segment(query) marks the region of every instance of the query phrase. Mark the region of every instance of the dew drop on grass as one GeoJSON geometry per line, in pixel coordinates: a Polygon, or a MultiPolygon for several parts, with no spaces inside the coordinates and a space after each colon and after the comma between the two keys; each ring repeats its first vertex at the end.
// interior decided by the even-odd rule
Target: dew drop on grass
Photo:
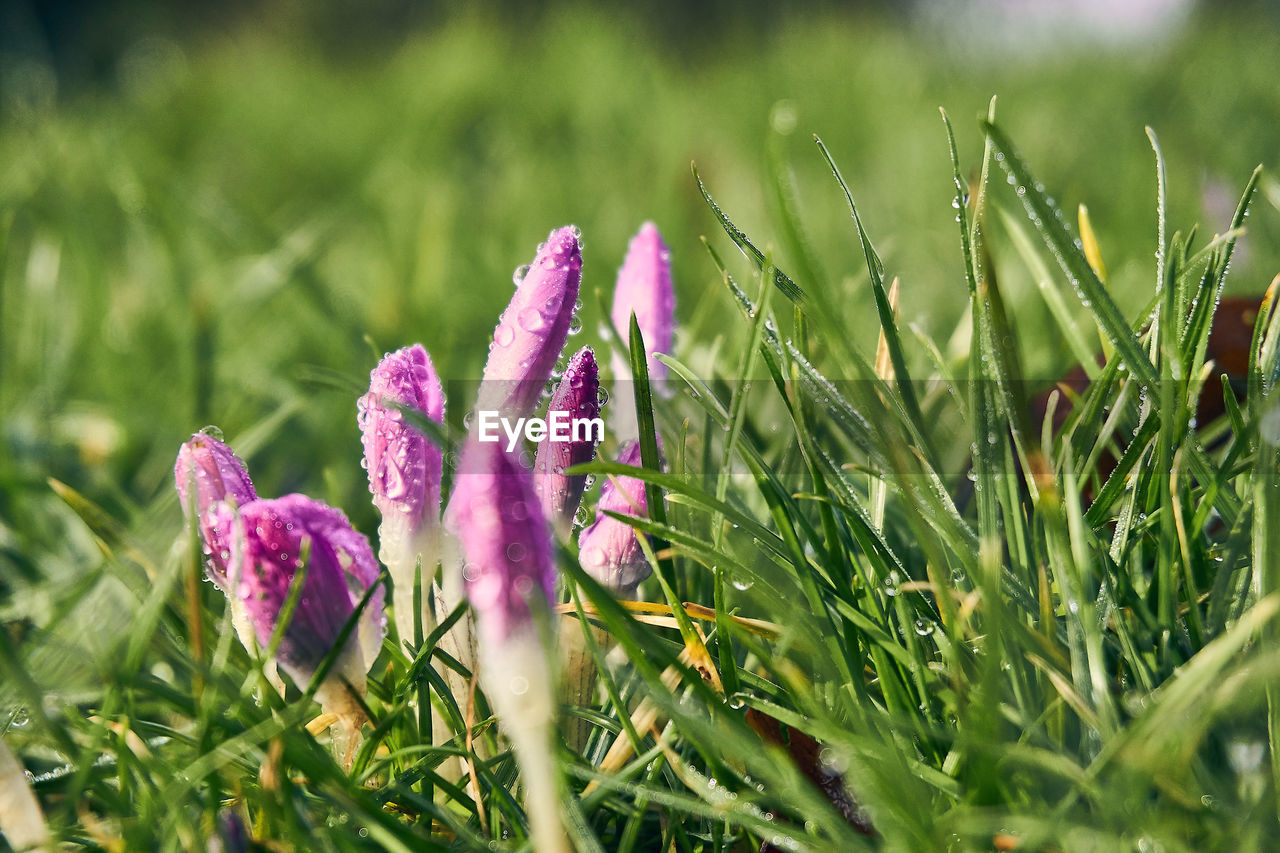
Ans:
{"type": "Polygon", "coordinates": [[[915,620],[914,626],[916,634],[920,636],[928,636],[934,633],[936,626],[932,621],[921,618],[915,620]]]}
{"type": "Polygon", "coordinates": [[[730,584],[736,589],[744,592],[752,588],[755,582],[753,578],[741,576],[734,576],[730,584]]]}
{"type": "Polygon", "coordinates": [[[898,595],[900,588],[900,577],[897,571],[893,569],[886,577],[883,584],[885,595],[892,597],[898,595]]]}

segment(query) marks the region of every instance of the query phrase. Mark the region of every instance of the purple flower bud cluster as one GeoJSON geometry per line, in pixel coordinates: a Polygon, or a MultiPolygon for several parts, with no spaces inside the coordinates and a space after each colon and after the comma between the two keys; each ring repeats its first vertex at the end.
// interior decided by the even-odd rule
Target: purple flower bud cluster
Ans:
{"type": "MultiPolygon", "coordinates": [[[[387,354],[371,373],[369,391],[356,402],[370,491],[381,518],[378,555],[391,574],[399,634],[408,640],[416,570],[427,583],[440,565],[458,575],[470,601],[486,669],[506,671],[504,660],[540,667],[538,615],[548,612],[557,591],[552,529],[568,540],[588,481],[569,469],[594,458],[599,432],[574,433],[569,440],[541,440],[531,469],[514,439],[507,447],[472,435],[465,441],[441,526],[443,449],[423,423],[444,424],[445,396],[427,350],[416,344],[387,354]]],[[[328,683],[336,680],[361,692],[385,632],[383,592],[375,588],[380,569],[368,542],[339,510],[301,495],[260,499],[241,459],[219,439],[199,432],[180,448],[174,477],[184,510],[195,520],[205,553],[207,574],[228,596],[246,642],[266,647],[280,634],[274,660],[302,687],[333,651],[356,606],[369,595],[360,623],[339,651],[328,683]],[[284,629],[278,627],[298,574],[305,571],[296,608],[284,629]]],[[[582,265],[579,231],[569,226],[553,231],[517,280],[517,289],[495,328],[475,408],[519,420],[534,411],[576,324],[582,265]]],[[[671,350],[674,304],[668,251],[655,227],[647,222],[632,241],[617,281],[611,320],[624,337],[634,314],[651,353],[671,350]]],[[[595,522],[580,534],[581,563],[588,572],[621,594],[630,596],[650,571],[633,527],[605,512],[642,517],[648,513],[642,481],[624,476],[603,483],[595,522]]],[[[599,421],[603,399],[595,353],[585,346],[570,357],[550,396],[544,426],[567,421],[599,421]]],[[[495,709],[528,709],[533,694],[515,690],[515,698],[495,699],[495,709]]],[[[634,440],[621,446],[618,461],[639,467],[639,446],[634,440]]],[[[665,366],[651,358],[647,367],[655,381],[665,377],[665,366]]],[[[616,379],[630,373],[625,362],[615,362],[616,379]]],[[[544,710],[549,720],[555,701],[548,699],[544,710]]]]}

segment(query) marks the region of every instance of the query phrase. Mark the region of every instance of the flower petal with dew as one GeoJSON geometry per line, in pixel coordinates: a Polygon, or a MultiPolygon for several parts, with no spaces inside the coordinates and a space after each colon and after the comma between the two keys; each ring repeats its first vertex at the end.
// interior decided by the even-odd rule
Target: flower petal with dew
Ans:
{"type": "Polygon", "coordinates": [[[511,740],[522,775],[535,851],[569,851],[559,816],[556,765],[551,746],[556,702],[552,670],[543,638],[549,634],[545,619],[553,602],[556,576],[550,532],[533,485],[532,477],[514,452],[506,452],[497,444],[470,440],[464,448],[446,521],[462,545],[466,564],[462,572],[476,620],[481,683],[507,737],[511,740]]]}
{"type": "MultiPolygon", "coordinates": [[[[331,650],[359,601],[378,579],[378,567],[366,538],[351,527],[343,512],[296,493],[277,499],[253,501],[236,510],[224,503],[219,508],[220,521],[233,530],[230,571],[239,582],[232,592],[243,604],[261,647],[268,647],[296,575],[306,558],[306,572],[296,609],[284,629],[274,659],[304,689],[331,650]]],[[[337,716],[348,729],[358,730],[364,716],[351,692],[363,695],[368,669],[377,655],[385,632],[382,589],[375,590],[354,633],[347,640],[316,696],[325,711],[337,716]]]]}
{"type": "MultiPolygon", "coordinates": [[[[439,378],[423,346],[416,344],[386,355],[371,373],[369,392],[358,400],[358,421],[362,434],[365,466],[374,503],[382,517],[379,532],[379,556],[392,576],[396,618],[401,640],[412,640],[414,624],[413,595],[417,562],[421,556],[423,576],[430,579],[438,557],[438,525],[443,459],[441,449],[413,423],[407,409],[437,423],[443,423],[445,401],[439,378]]],[[[429,630],[428,609],[424,607],[423,629],[429,630]]]]}
{"type": "Polygon", "coordinates": [[[206,566],[208,575],[220,588],[227,589],[227,561],[229,557],[227,531],[219,528],[213,509],[223,501],[230,500],[241,506],[257,499],[257,494],[243,461],[222,440],[200,431],[180,447],[174,469],[175,483],[184,515],[195,517],[207,559],[206,566]]]}
{"type": "Polygon", "coordinates": [[[548,406],[547,415],[548,424],[558,414],[566,415],[570,424],[570,441],[557,441],[550,434],[539,443],[535,459],[533,481],[545,516],[565,536],[569,534],[586,485],[586,475],[568,475],[564,473],[569,467],[591,461],[599,438],[595,430],[585,429],[576,436],[574,425],[599,418],[601,407],[598,371],[593,350],[585,346],[571,357],[548,406]]]}
{"type": "MultiPolygon", "coordinates": [[[[599,582],[624,597],[633,597],[637,586],[651,573],[651,567],[640,546],[638,536],[644,535],[628,524],[605,514],[606,511],[641,517],[647,516],[647,500],[643,481],[633,477],[620,476],[606,479],[601,488],[596,520],[579,535],[579,559],[583,569],[599,582]]],[[[641,451],[638,441],[628,441],[619,450],[618,463],[634,466],[641,466],[641,451]]]]}
{"type": "MultiPolygon", "coordinates": [[[[194,514],[204,553],[206,575],[227,594],[232,624],[242,644],[251,654],[255,645],[252,629],[243,603],[232,592],[238,580],[228,575],[228,565],[231,555],[231,527],[216,510],[225,503],[242,506],[258,499],[244,462],[224,443],[206,430],[195,434],[180,448],[175,465],[175,483],[184,513],[189,519],[194,514]]],[[[264,672],[269,682],[283,695],[284,687],[272,660],[264,663],[264,672]]]]}
{"type": "Polygon", "coordinates": [[[575,227],[567,226],[551,232],[546,242],[540,245],[533,262],[518,284],[514,295],[495,329],[476,405],[477,410],[491,410],[512,417],[522,417],[532,411],[560,356],[570,331],[577,306],[582,264],[579,233],[575,227]]]}
{"type": "MultiPolygon", "coordinates": [[[[627,255],[618,273],[611,313],[611,320],[625,347],[629,338],[630,317],[634,314],[645,342],[649,377],[658,393],[662,394],[667,367],[655,358],[655,353],[670,353],[675,323],[675,298],[671,275],[669,251],[653,222],[646,222],[630,242],[627,255]]],[[[615,380],[620,382],[631,375],[629,362],[615,350],[612,362],[615,380]]],[[[629,413],[618,411],[620,417],[629,413]]]]}

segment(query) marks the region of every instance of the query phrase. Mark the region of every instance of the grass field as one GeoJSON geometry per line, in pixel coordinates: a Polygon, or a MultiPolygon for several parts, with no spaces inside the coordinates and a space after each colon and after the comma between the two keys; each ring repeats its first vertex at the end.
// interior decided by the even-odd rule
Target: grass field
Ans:
{"type": "Polygon", "coordinates": [[[1268,850],[1277,831],[1280,472],[1275,394],[1280,337],[1267,309],[1241,341],[1240,402],[1214,425],[1194,421],[1198,392],[1222,398],[1221,370],[1204,369],[1204,343],[1220,292],[1260,300],[1280,267],[1279,98],[1275,20],[1200,11],[1169,43],[1112,52],[1054,46],[1015,55],[888,18],[827,13],[716,22],[707,33],[568,5],[544,14],[461,13],[365,51],[327,48],[287,8],[208,38],[136,43],[110,79],[62,89],[34,66],[5,77],[0,162],[0,724],[59,843],[91,849],[202,849],[236,819],[267,849],[518,849],[527,832],[515,767],[486,715],[447,689],[448,661],[388,644],[370,674],[371,726],[351,775],[303,727],[317,711],[296,689],[278,698],[230,631],[224,595],[204,582],[172,485],[177,447],[206,423],[219,425],[263,493],[304,492],[340,508],[377,543],[354,407],[380,354],[420,340],[444,379],[457,434],[516,269],[551,228],[574,222],[584,235],[580,345],[619,346],[599,336],[628,240],[645,219],[656,222],[671,247],[677,295],[674,393],[638,417],[662,437],[667,474],[640,474],[667,497],[638,527],[654,535],[658,573],[640,597],[668,610],[661,625],[633,620],[579,570],[571,543],[558,554],[559,571],[626,656],[580,716],[594,732],[583,750],[559,749],[562,818],[579,850],[815,849],[1268,850]],[[1029,399],[1085,360],[1094,382],[1055,430],[1033,421],[1029,399]],[[432,694],[445,719],[480,721],[474,741],[432,748],[421,711],[432,694]],[[690,173],[693,160],[706,191],[760,252],[740,252],[690,173]],[[458,752],[478,766],[472,786],[453,786],[438,767],[458,752]],[[814,133],[821,137],[857,205],[865,242],[814,133]],[[631,738],[638,756],[601,769],[611,746],[631,738]],[[629,718],[645,696],[658,715],[652,733],[629,718]],[[701,636],[677,604],[701,604],[701,636]],[[1078,205],[1087,205],[1093,234],[1079,233],[1078,205]],[[955,164],[939,105],[955,125],[955,164]]]}

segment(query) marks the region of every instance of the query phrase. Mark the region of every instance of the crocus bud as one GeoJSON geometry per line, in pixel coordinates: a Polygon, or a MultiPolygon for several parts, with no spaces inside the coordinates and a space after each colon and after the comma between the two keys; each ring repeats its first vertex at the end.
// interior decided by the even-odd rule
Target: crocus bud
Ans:
{"type": "Polygon", "coordinates": [[[533,409],[565,345],[576,308],[582,265],[578,231],[570,225],[552,232],[537,254],[496,327],[476,406],[478,410],[490,410],[514,417],[522,417],[533,409]]]}
{"type": "Polygon", "coordinates": [[[463,450],[456,484],[445,522],[456,534],[466,558],[463,576],[476,620],[481,683],[507,737],[511,740],[521,772],[535,850],[568,853],[569,849],[558,815],[558,782],[551,747],[556,702],[551,666],[543,641],[546,625],[540,626],[536,613],[548,611],[553,600],[556,573],[549,530],[533,486],[532,477],[514,453],[506,452],[497,444],[470,441],[463,450]]]}
{"type": "Polygon", "coordinates": [[[207,559],[206,568],[209,576],[220,588],[227,589],[227,561],[229,554],[227,530],[219,528],[214,507],[228,499],[240,506],[258,499],[244,463],[226,444],[211,435],[202,432],[195,434],[180,448],[174,470],[176,486],[184,514],[189,516],[194,513],[207,559]]]}
{"type": "MultiPolygon", "coordinates": [[[[236,510],[224,503],[218,509],[220,524],[233,531],[229,573],[239,581],[230,593],[242,602],[261,648],[268,646],[295,576],[306,558],[306,574],[295,611],[282,635],[275,657],[280,667],[304,688],[337,642],[341,630],[368,589],[378,580],[378,567],[366,538],[352,528],[342,512],[297,493],[277,499],[253,501],[236,510]]],[[[382,590],[376,590],[365,610],[355,632],[349,637],[316,697],[326,712],[338,716],[346,728],[358,730],[364,716],[347,687],[363,695],[368,669],[377,655],[385,632],[382,590]]]]}
{"type": "MultiPolygon", "coordinates": [[[[442,470],[442,451],[409,420],[402,409],[412,410],[437,423],[443,423],[445,401],[441,383],[423,346],[417,344],[386,355],[371,373],[370,391],[358,400],[358,423],[362,432],[364,459],[374,503],[383,517],[379,531],[379,556],[392,576],[396,618],[401,640],[414,638],[413,592],[417,562],[421,556],[424,577],[431,578],[437,558],[437,536],[442,470]]],[[[430,627],[425,611],[422,626],[430,627]]]]}
{"type": "MultiPolygon", "coordinates": [[[[626,258],[618,274],[611,314],[612,324],[624,343],[629,339],[630,318],[634,313],[647,349],[647,366],[650,379],[660,388],[668,369],[654,357],[655,353],[670,353],[674,326],[675,299],[670,270],[670,253],[653,222],[646,222],[630,243],[626,258]]],[[[613,364],[616,378],[630,377],[630,367],[626,360],[615,352],[613,364]]]]}
{"type": "Polygon", "coordinates": [[[577,425],[600,416],[600,405],[598,370],[593,351],[586,346],[570,358],[560,382],[549,403],[547,417],[548,425],[553,425],[557,417],[565,418],[569,424],[571,441],[556,441],[551,434],[539,443],[534,465],[534,487],[541,502],[543,513],[564,536],[570,532],[586,483],[586,475],[565,475],[567,468],[592,460],[599,437],[596,430],[584,429],[576,435],[577,425]]]}
{"type": "MultiPolygon", "coordinates": [[[[647,500],[643,481],[633,477],[620,476],[607,479],[602,486],[597,508],[597,518],[579,537],[579,558],[582,566],[594,579],[624,597],[632,597],[636,588],[651,572],[651,568],[640,546],[638,536],[643,535],[624,522],[606,515],[606,511],[642,517],[647,516],[647,500]]],[[[641,450],[637,441],[630,441],[621,446],[618,461],[621,465],[641,466],[641,450]]]]}
{"type": "Polygon", "coordinates": [[[446,522],[461,542],[466,564],[464,576],[481,635],[480,642],[495,646],[504,644],[507,637],[524,629],[533,619],[531,601],[545,605],[554,599],[556,574],[549,531],[534,489],[531,473],[523,467],[515,454],[504,451],[498,443],[482,443],[472,440],[464,448],[446,522]]]}

